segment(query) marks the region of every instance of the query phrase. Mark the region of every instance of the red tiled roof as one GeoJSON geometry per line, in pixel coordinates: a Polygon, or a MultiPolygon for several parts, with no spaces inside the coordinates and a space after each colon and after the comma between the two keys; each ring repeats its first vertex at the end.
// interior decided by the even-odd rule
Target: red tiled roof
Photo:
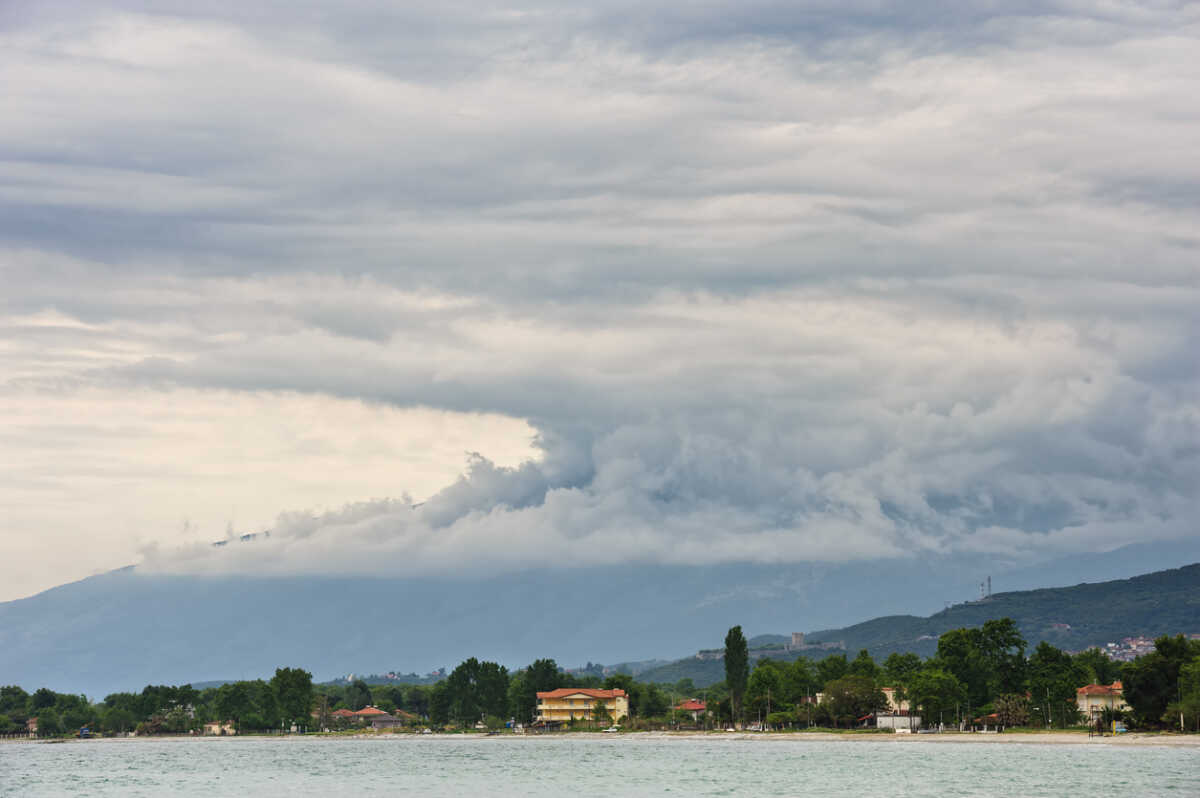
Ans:
{"type": "Polygon", "coordinates": [[[569,697],[570,696],[581,695],[593,698],[609,698],[624,697],[626,694],[624,690],[619,688],[608,690],[603,689],[581,688],[560,688],[555,690],[535,693],[538,699],[553,699],[569,697]]]}
{"type": "Polygon", "coordinates": [[[331,715],[338,717],[354,717],[356,714],[352,711],[347,709],[341,708],[333,711],[331,715]]]}
{"type": "Polygon", "coordinates": [[[356,716],[363,717],[371,717],[385,715],[389,714],[384,711],[373,706],[368,706],[354,713],[356,716]]]}
{"type": "Polygon", "coordinates": [[[685,711],[706,711],[706,706],[705,702],[698,701],[694,699],[689,699],[678,704],[675,708],[676,710],[685,711]]]}
{"type": "Polygon", "coordinates": [[[1119,680],[1110,685],[1090,684],[1077,689],[1077,695],[1097,695],[1108,696],[1120,694],[1122,691],[1122,685],[1119,680]]]}

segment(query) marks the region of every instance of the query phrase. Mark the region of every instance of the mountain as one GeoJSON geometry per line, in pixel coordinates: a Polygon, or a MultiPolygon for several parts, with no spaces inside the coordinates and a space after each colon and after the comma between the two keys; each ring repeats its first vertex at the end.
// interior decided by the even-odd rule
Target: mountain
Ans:
{"type": "MultiPolygon", "coordinates": [[[[738,623],[750,632],[832,629],[881,613],[931,613],[952,598],[969,598],[987,573],[997,585],[1017,587],[1030,578],[1028,568],[952,559],[915,559],[906,561],[774,566],[730,565],[707,567],[619,566],[599,568],[545,568],[513,574],[445,579],[166,576],[128,568],[57,587],[27,598],[0,603],[0,684],[17,683],[31,690],[41,686],[98,697],[117,690],[140,690],[144,685],[270,676],[277,666],[304,666],[320,681],[349,673],[428,672],[476,656],[518,668],[539,657],[553,657],[564,665],[676,658],[719,643],[728,627],[738,623]]],[[[1200,543],[1182,543],[1173,548],[1140,548],[1068,559],[1049,565],[1060,584],[1098,574],[1133,575],[1129,564],[1179,557],[1185,546],[1200,560],[1200,543]]],[[[881,650],[913,638],[924,619],[905,616],[904,622],[869,622],[846,637],[847,646],[866,645],[881,650]]],[[[952,607],[954,623],[967,623],[975,607],[952,607]]],[[[995,611],[1004,615],[1007,600],[997,594],[995,611]]],[[[1109,612],[1109,606],[1097,604],[1092,611],[1109,612]]],[[[1055,619],[1076,625],[1073,615],[1055,619]]]]}
{"type": "MultiPolygon", "coordinates": [[[[909,615],[884,616],[840,629],[822,630],[805,635],[807,644],[842,643],[850,657],[865,647],[878,662],[893,652],[913,652],[929,657],[936,652],[938,636],[951,629],[980,626],[989,619],[1012,617],[1031,647],[1043,640],[1066,650],[1079,650],[1134,636],[1154,637],[1165,634],[1200,633],[1200,563],[1181,568],[1156,572],[1128,579],[1065,587],[1001,593],[975,601],[958,604],[925,618],[909,615]]],[[[723,662],[693,656],[641,673],[638,678],[650,681],[673,682],[690,677],[699,687],[724,679],[723,662]]],[[[801,656],[820,658],[836,652],[816,649],[790,651],[784,646],[788,638],[778,635],[761,635],[749,641],[753,656],[791,660],[801,656]]]]}

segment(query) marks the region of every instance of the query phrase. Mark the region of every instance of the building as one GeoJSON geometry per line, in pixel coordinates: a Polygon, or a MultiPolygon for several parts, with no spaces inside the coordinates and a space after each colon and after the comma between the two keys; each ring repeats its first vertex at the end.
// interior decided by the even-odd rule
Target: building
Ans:
{"type": "Polygon", "coordinates": [[[896,701],[896,688],[892,687],[881,687],[880,689],[886,698],[888,703],[888,712],[894,714],[907,713],[910,708],[909,703],[906,699],[896,701]]]}
{"type": "Polygon", "coordinates": [[[875,714],[875,727],[881,729],[891,729],[904,732],[917,730],[921,728],[921,716],[907,713],[887,713],[881,712],[875,714]]]}
{"type": "Polygon", "coordinates": [[[393,714],[385,713],[377,715],[373,714],[370,717],[370,723],[372,728],[377,730],[382,729],[392,729],[402,727],[413,723],[418,720],[417,716],[402,710],[396,710],[393,714]]]}
{"type": "Polygon", "coordinates": [[[545,692],[537,692],[537,721],[542,723],[575,721],[593,719],[596,706],[602,706],[607,710],[610,720],[615,722],[628,716],[629,712],[627,695],[623,689],[562,688],[545,692]]]}
{"type": "Polygon", "coordinates": [[[693,698],[682,701],[673,708],[678,712],[687,712],[692,714],[693,721],[698,721],[701,715],[706,712],[706,703],[693,698]]]}
{"type": "Polygon", "coordinates": [[[233,722],[228,720],[223,722],[219,721],[212,721],[204,724],[203,730],[203,734],[207,736],[229,736],[237,734],[236,728],[233,722]]]}
{"type": "Polygon", "coordinates": [[[1130,708],[1125,702],[1123,696],[1123,686],[1119,680],[1109,685],[1090,684],[1077,689],[1077,707],[1079,712],[1089,719],[1094,719],[1105,710],[1120,711],[1126,711],[1130,708]]]}
{"type": "Polygon", "coordinates": [[[369,723],[377,718],[390,717],[388,714],[378,707],[364,707],[354,714],[355,719],[362,723],[369,723]]]}

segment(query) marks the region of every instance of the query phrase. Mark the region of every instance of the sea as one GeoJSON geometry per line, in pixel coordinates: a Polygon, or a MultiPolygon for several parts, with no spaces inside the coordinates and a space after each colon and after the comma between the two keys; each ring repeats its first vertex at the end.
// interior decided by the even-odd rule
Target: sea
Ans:
{"type": "Polygon", "coordinates": [[[0,795],[9,796],[394,796],[569,796],[577,798],[592,796],[878,796],[885,798],[968,796],[1200,796],[1200,748],[1189,746],[1055,744],[1001,742],[993,744],[923,741],[807,740],[802,737],[655,737],[646,735],[515,737],[386,735],[372,738],[317,738],[313,737],[114,740],[0,744],[0,795]]]}

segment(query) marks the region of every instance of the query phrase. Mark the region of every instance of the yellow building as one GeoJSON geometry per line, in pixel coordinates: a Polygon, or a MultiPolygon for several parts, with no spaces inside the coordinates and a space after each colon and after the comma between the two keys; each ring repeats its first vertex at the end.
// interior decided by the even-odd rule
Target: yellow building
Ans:
{"type": "Polygon", "coordinates": [[[887,700],[888,704],[887,711],[894,714],[909,712],[910,706],[907,699],[897,701],[896,696],[896,688],[892,687],[884,687],[879,688],[887,700]]]}
{"type": "Polygon", "coordinates": [[[620,689],[561,688],[551,691],[537,693],[537,722],[569,722],[573,720],[592,720],[597,706],[604,706],[611,721],[616,722],[629,715],[628,698],[624,690],[620,689]]]}

